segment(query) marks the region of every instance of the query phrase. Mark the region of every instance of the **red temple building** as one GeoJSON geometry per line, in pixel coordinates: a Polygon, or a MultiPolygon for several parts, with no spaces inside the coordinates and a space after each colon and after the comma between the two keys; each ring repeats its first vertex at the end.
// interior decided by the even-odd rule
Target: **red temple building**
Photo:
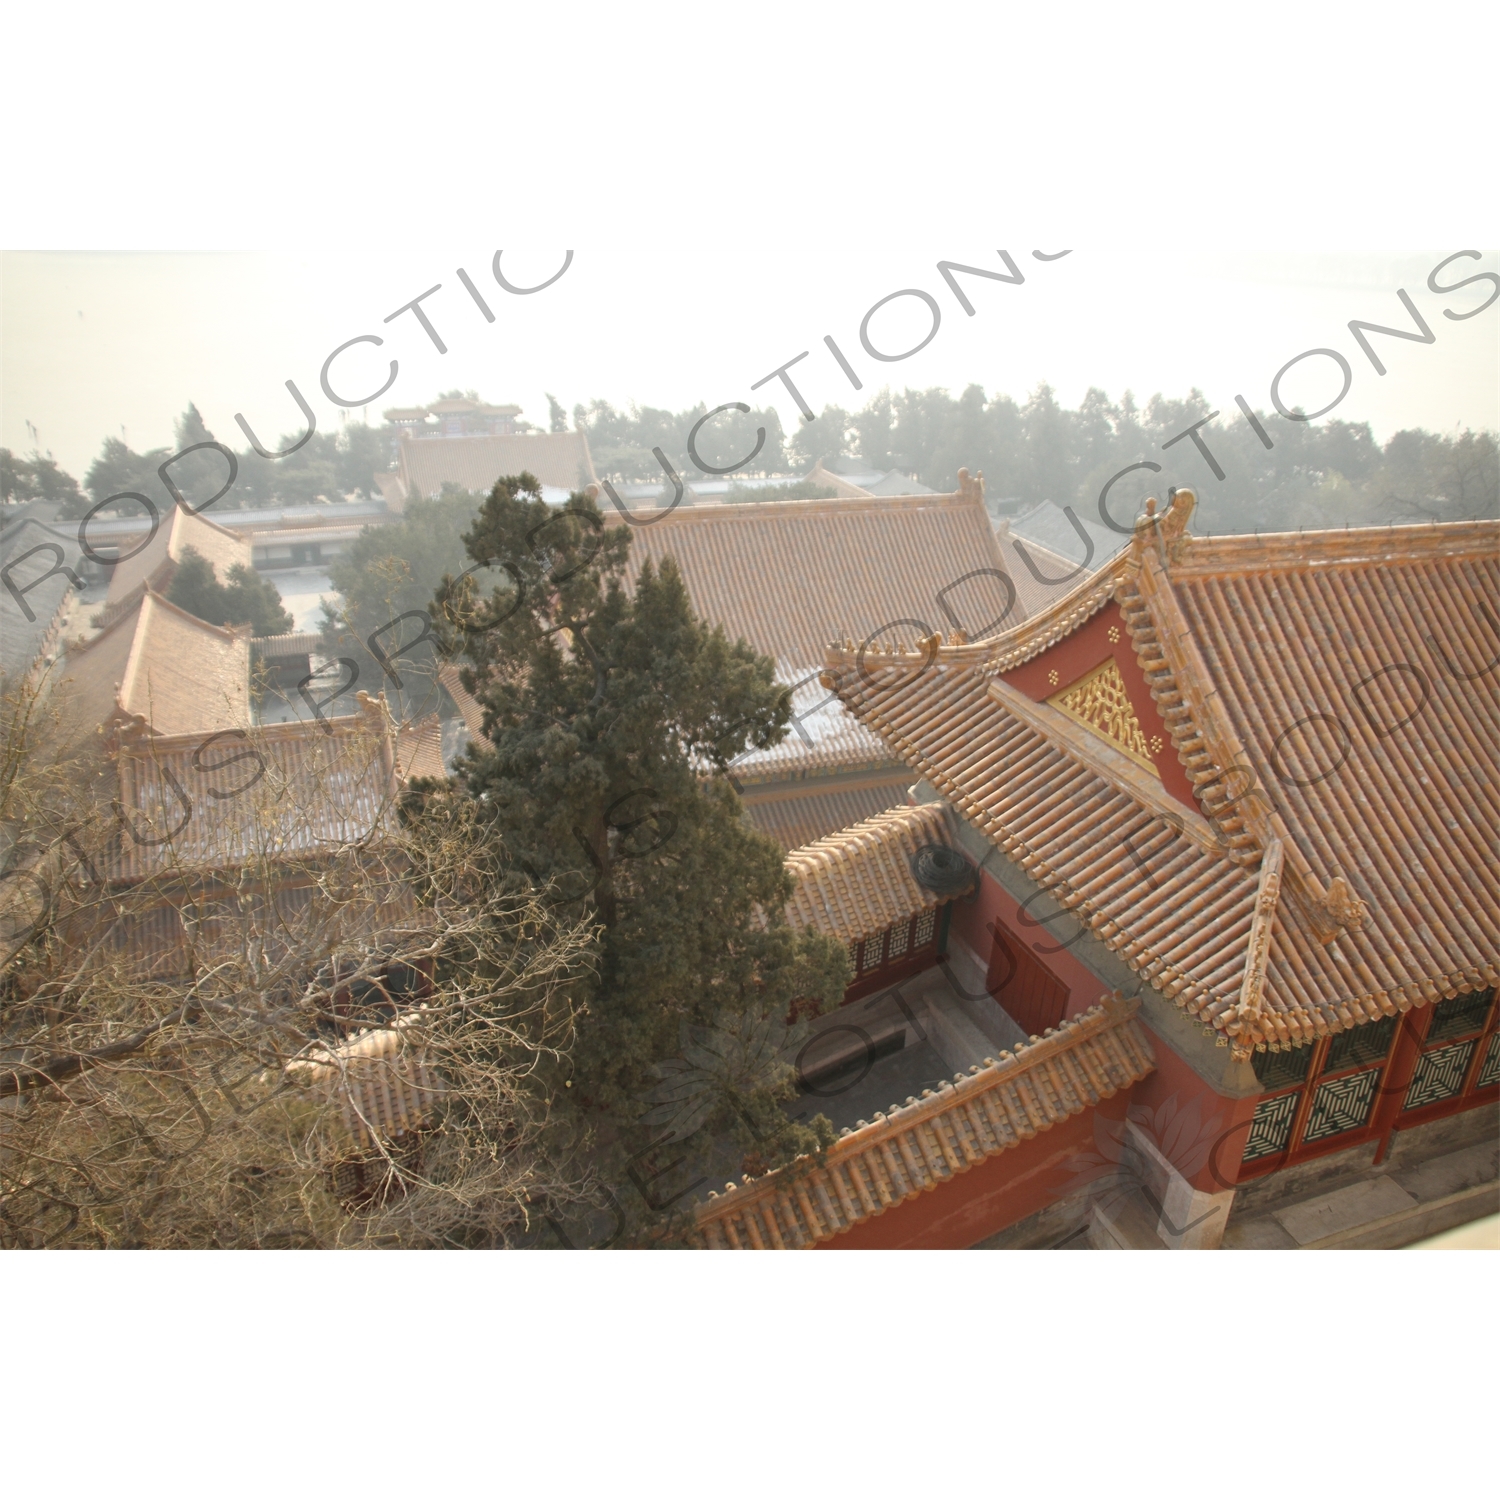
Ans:
{"type": "Polygon", "coordinates": [[[1195,497],[1178,490],[1163,514],[1152,503],[1119,556],[1006,632],[972,645],[959,633],[831,646],[823,682],[915,777],[911,806],[789,854],[799,885],[792,916],[849,940],[857,974],[840,1011],[815,1023],[826,1042],[810,1094],[844,1132],[825,1157],[731,1185],[696,1207],[698,1241],[711,1248],[1032,1246],[1185,1248],[1398,1245],[1495,1211],[1500,893],[1494,834],[1499,821],[1500,526],[1481,522],[1266,536],[1193,537],[1187,528],[1195,497]],[[845,1091],[815,1085],[854,1072],[845,1091]]]}

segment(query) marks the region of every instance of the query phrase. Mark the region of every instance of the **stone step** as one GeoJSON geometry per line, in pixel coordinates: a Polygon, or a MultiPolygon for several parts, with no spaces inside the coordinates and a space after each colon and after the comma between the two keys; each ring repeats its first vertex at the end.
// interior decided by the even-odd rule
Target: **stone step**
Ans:
{"type": "Polygon", "coordinates": [[[1102,1250],[1163,1250],[1167,1248],[1158,1234],[1158,1211],[1148,1203],[1138,1186],[1123,1186],[1103,1192],[1093,1205],[1089,1236],[1092,1248],[1102,1250]]]}
{"type": "MultiPolygon", "coordinates": [[[[1450,1135],[1456,1127],[1481,1137],[1453,1150],[1402,1160],[1401,1140],[1383,1170],[1366,1163],[1367,1149],[1351,1157],[1341,1186],[1325,1179],[1324,1190],[1302,1198],[1265,1203],[1246,1218],[1232,1219],[1223,1241],[1225,1248],[1270,1249],[1399,1248],[1496,1212],[1500,1202],[1493,1110],[1475,1110],[1471,1121],[1442,1122],[1450,1135]]],[[[1249,1192],[1264,1194],[1265,1189],[1257,1182],[1249,1192]]]]}
{"type": "Polygon", "coordinates": [[[1302,1247],[1308,1249],[1380,1249],[1401,1248],[1471,1221],[1494,1214],[1500,1205],[1500,1188],[1492,1182],[1477,1185],[1429,1202],[1415,1202],[1409,1207],[1309,1242],[1302,1247]]]}

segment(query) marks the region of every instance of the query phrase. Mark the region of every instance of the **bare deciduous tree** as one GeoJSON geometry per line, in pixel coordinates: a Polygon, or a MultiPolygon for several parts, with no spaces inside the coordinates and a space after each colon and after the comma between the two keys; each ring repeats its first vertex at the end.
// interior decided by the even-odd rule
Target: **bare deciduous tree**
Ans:
{"type": "Polygon", "coordinates": [[[76,739],[29,681],[6,695],[0,742],[0,1244],[9,1247],[505,1246],[530,1240],[544,1217],[599,1202],[579,1152],[562,1145],[549,1108],[574,1032],[574,991],[593,963],[590,931],[558,920],[556,903],[508,867],[476,804],[438,792],[413,797],[393,769],[400,736],[369,700],[350,721],[237,732],[208,755],[161,737],[76,739]],[[234,765],[205,790],[192,775],[234,765]]]}

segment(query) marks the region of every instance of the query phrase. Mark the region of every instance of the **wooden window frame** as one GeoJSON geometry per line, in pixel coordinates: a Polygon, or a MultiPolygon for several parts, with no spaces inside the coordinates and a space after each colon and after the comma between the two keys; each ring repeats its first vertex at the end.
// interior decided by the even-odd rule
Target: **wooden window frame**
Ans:
{"type": "Polygon", "coordinates": [[[1401,1051],[1402,1025],[1398,1024],[1381,1059],[1348,1063],[1327,1071],[1328,1056],[1344,1033],[1313,1043],[1311,1060],[1302,1081],[1269,1090],[1256,1100],[1257,1110],[1266,1101],[1290,1094],[1299,1095],[1284,1149],[1241,1164],[1238,1181],[1246,1181],[1297,1163],[1338,1152],[1362,1143],[1380,1133],[1382,1107],[1391,1091],[1392,1075],[1401,1051]],[[1332,1133],[1310,1142],[1304,1139],[1320,1087],[1379,1069],[1365,1123],[1361,1126],[1332,1133]]]}
{"type": "Polygon", "coordinates": [[[849,945],[854,972],[841,1003],[847,1004],[887,988],[929,968],[943,959],[950,902],[943,902],[913,914],[904,924],[895,924],[849,945]],[[890,951],[890,934],[904,927],[907,939],[905,951],[892,957],[890,951]],[[916,944],[917,924],[930,914],[932,921],[932,931],[921,945],[916,944]],[[879,961],[866,967],[866,956],[872,944],[878,944],[879,961]]]}
{"type": "Polygon", "coordinates": [[[1480,1087],[1478,1079],[1497,1031],[1497,1022],[1500,1018],[1500,1005],[1492,988],[1489,1007],[1479,1028],[1460,1032],[1429,1043],[1428,1038],[1437,1010],[1437,1005],[1425,1006],[1419,1015],[1409,1015],[1408,1020],[1414,1022],[1406,1074],[1392,1124],[1394,1128],[1406,1129],[1500,1099],[1500,1081],[1480,1087]],[[1422,1057],[1445,1048],[1462,1045],[1471,1040],[1475,1042],[1474,1050],[1467,1063],[1461,1088],[1449,1098],[1411,1109],[1406,1108],[1406,1097],[1422,1057]]]}

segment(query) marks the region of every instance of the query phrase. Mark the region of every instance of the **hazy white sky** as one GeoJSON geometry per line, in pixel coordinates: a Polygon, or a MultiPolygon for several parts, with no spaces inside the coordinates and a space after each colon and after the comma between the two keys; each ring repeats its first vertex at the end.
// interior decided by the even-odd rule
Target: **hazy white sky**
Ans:
{"type": "MultiPolygon", "coordinates": [[[[385,339],[342,355],[330,379],[345,398],[378,389],[396,358],[399,376],[369,411],[427,401],[441,389],[474,388],[490,401],[519,403],[530,420],[546,423],[546,390],[571,405],[596,397],[673,407],[772,398],[789,430],[798,411],[779,380],[752,392],[752,384],[806,349],[791,375],[816,411],[827,401],[857,407],[883,384],[961,388],[971,382],[1021,398],[1043,380],[1070,406],[1089,388],[1180,395],[1195,386],[1232,415],[1236,393],[1267,410],[1272,378],[1289,359],[1310,348],[1336,348],[1351,362],[1354,382],[1333,416],[1370,422],[1382,439],[1402,427],[1497,426],[1499,304],[1465,321],[1443,316],[1479,306],[1492,283],[1438,296],[1427,288],[1428,273],[1464,243],[1404,254],[1222,253],[1201,245],[1128,251],[1079,249],[1055,262],[1032,257],[1067,245],[1012,246],[1024,286],[959,278],[977,311],[967,317],[936,268],[940,259],[1003,270],[995,249],[950,243],[923,250],[722,250],[700,239],[690,248],[581,248],[557,283],[529,297],[507,294],[492,276],[492,245],[477,243],[412,252],[218,253],[18,252],[0,261],[0,444],[29,452],[31,422],[42,446],[79,478],[106,436],[123,430],[134,449],[171,444],[173,420],[191,399],[223,442],[245,446],[233,415],[242,411],[264,442],[300,424],[283,382],[292,378],[328,429],[341,415],[319,388],[321,364],[338,345],[362,333],[385,339]],[[883,296],[909,287],[930,293],[941,312],[936,336],[911,358],[883,364],[861,348],[860,321],[883,296]],[[1353,319],[1412,329],[1397,290],[1405,289],[1437,337],[1431,346],[1371,336],[1389,373],[1379,376],[1346,326],[1353,319]],[[437,283],[442,289],[422,304],[449,350],[441,355],[410,312],[386,325],[385,316],[437,283]],[[822,337],[832,335],[865,383],[856,393],[826,350],[822,337]],[[454,273],[464,266],[496,317],[487,322],[454,273]]],[[[868,334],[884,353],[910,348],[932,328],[931,311],[918,297],[904,297],[874,315],[868,334]]],[[[1314,410],[1336,396],[1341,378],[1332,361],[1317,357],[1285,377],[1282,400],[1314,410]]],[[[507,252],[501,269],[518,286],[547,279],[563,261],[558,251],[507,252]]],[[[1441,274],[1445,285],[1500,265],[1488,251],[1481,260],[1457,259],[1441,274]]]]}
{"type": "MultiPolygon", "coordinates": [[[[545,421],[545,395],[667,405],[775,398],[787,426],[796,412],[778,381],[753,394],[751,384],[805,349],[794,375],[812,403],[859,404],[884,383],[1026,392],[1047,380],[1070,405],[1089,387],[1180,394],[1195,386],[1230,412],[1236,392],[1265,409],[1273,375],[1304,349],[1334,347],[1353,363],[1353,387],[1334,415],[1395,428],[1496,425],[1499,305],[1466,322],[1441,316],[1476,305],[1476,289],[1439,298],[1425,284],[1440,259],[1472,247],[1500,270],[1500,198],[1488,187],[1497,6],[1458,0],[1414,27],[1377,25],[1351,7],[1266,0],[1252,14],[1175,0],[1141,6],[1069,8],[960,3],[917,10],[876,0],[763,0],[752,12],[675,0],[638,7],[460,7],[442,19],[268,0],[253,15],[145,0],[79,23],[66,8],[22,7],[9,19],[0,129],[9,146],[0,213],[0,286],[0,444],[29,450],[28,428],[80,478],[106,434],[125,429],[133,448],[169,444],[173,419],[192,399],[221,439],[241,447],[237,410],[268,440],[297,420],[283,382],[293,378],[327,427],[339,418],[317,380],[330,350],[361,333],[387,338],[342,357],[338,380],[379,384],[393,356],[400,376],[371,412],[467,387],[545,421]],[[936,296],[943,324],[920,354],[884,365],[860,350],[859,324],[874,302],[906,287],[936,296]],[[489,273],[496,244],[572,244],[577,256],[563,279],[532,298],[505,295],[489,273]],[[968,282],[977,315],[966,318],[934,268],[941,257],[991,267],[1006,244],[1028,276],[1024,287],[968,282]],[[1407,327],[1404,287],[1438,336],[1433,346],[1378,340],[1389,374],[1379,377],[1347,331],[1350,318],[1407,327]],[[387,326],[384,316],[440,282],[427,306],[450,351],[440,356],[410,314],[387,326]],[[835,337],[866,383],[856,394],[821,345],[835,337]],[[497,316],[487,324],[456,281],[466,267],[497,316]],[[1068,258],[1043,265],[1029,254],[1071,247],[1068,258]]],[[[910,297],[889,305],[871,325],[878,345],[893,350],[926,310],[910,297]]],[[[1309,360],[1286,394],[1311,408],[1332,364],[1309,360]]],[[[550,274],[558,252],[506,255],[518,284],[550,274]]]]}

